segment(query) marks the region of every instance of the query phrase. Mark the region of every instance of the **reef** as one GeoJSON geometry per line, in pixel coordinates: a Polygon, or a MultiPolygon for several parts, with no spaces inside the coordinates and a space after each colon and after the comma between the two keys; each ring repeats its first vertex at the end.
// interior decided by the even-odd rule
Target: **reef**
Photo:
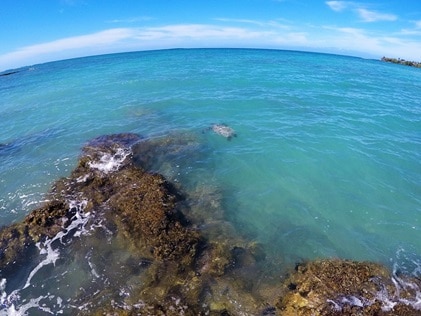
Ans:
{"type": "MultiPolygon", "coordinates": [[[[179,152],[193,143],[191,138],[176,139],[171,137],[151,140],[142,138],[135,134],[116,134],[95,138],[84,146],[78,164],[69,176],[56,181],[46,198],[47,202],[27,215],[22,222],[3,227],[0,232],[0,278],[8,279],[26,263],[40,255],[40,250],[65,248],[70,257],[88,259],[91,272],[98,280],[102,273],[105,287],[98,282],[88,282],[84,291],[76,289],[72,304],[66,312],[77,315],[332,315],[419,315],[420,310],[415,303],[420,292],[421,284],[419,279],[393,275],[384,267],[379,264],[332,259],[299,264],[287,275],[267,275],[268,260],[263,245],[239,235],[231,224],[225,220],[220,191],[213,187],[197,187],[187,191],[151,170],[156,163],[155,155],[160,152],[179,152]],[[74,308],[76,304],[85,308],[74,308]]],[[[23,288],[30,287],[31,275],[23,288]]]]}

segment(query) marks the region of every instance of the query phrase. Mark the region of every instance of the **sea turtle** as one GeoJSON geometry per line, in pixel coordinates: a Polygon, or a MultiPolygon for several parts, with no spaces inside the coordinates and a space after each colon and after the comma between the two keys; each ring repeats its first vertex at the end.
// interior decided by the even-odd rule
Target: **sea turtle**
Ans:
{"type": "Polygon", "coordinates": [[[231,140],[233,136],[234,137],[237,137],[237,135],[233,129],[227,125],[225,124],[214,124],[208,128],[217,134],[227,138],[227,140],[231,140]]]}

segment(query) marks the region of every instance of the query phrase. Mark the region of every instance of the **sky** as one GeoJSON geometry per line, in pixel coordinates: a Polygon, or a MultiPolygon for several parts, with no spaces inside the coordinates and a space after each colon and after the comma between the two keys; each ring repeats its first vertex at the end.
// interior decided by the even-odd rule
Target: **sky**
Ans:
{"type": "Polygon", "coordinates": [[[173,48],[208,48],[220,47],[282,49],[321,52],[372,58],[390,57],[416,61],[421,61],[421,0],[364,0],[358,1],[294,0],[0,0],[0,71],[52,61],[77,57],[110,53],[173,48]]]}

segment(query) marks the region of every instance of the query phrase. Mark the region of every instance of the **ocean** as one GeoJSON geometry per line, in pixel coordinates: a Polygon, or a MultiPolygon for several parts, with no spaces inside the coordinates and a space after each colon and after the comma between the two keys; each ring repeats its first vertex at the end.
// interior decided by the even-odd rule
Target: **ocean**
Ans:
{"type": "MultiPolygon", "coordinates": [[[[187,191],[210,186],[219,194],[225,221],[244,237],[262,244],[265,249],[269,270],[276,266],[286,271],[297,262],[322,258],[336,258],[378,262],[401,272],[421,277],[421,70],[415,68],[355,57],[291,51],[240,49],[175,49],[94,56],[23,67],[16,73],[0,77],[0,225],[5,226],[17,223],[46,200],[45,195],[57,179],[68,176],[75,167],[83,144],[100,135],[134,132],[149,140],[172,135],[194,139],[194,146],[188,150],[157,156],[151,169],[187,191]],[[235,131],[236,137],[228,139],[211,131],[214,124],[225,124],[235,131]]],[[[41,307],[40,299],[25,299],[24,290],[32,267],[25,270],[2,287],[2,311],[14,309],[15,315],[24,315],[27,310],[54,314],[63,308],[61,300],[70,303],[62,294],[56,295],[54,304],[41,307]]],[[[51,264],[50,281],[64,273],[60,265],[51,264]]],[[[39,297],[55,296],[53,290],[49,289],[39,297]]]]}

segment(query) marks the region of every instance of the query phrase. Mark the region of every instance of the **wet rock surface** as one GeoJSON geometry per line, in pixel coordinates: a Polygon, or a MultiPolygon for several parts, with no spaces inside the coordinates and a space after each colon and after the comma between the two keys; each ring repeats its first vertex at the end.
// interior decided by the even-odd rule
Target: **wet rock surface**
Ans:
{"type": "Polygon", "coordinates": [[[40,247],[53,248],[53,241],[66,250],[68,261],[88,260],[91,280],[82,288],[76,286],[72,304],[66,312],[73,315],[347,315],[416,315],[421,312],[405,302],[414,301],[419,281],[411,279],[414,288],[404,287],[405,278],[394,278],[382,265],[336,260],[315,261],[299,265],[288,278],[279,274],[276,278],[267,276],[267,257],[263,245],[240,236],[231,224],[225,220],[221,194],[217,188],[202,186],[183,192],[180,185],[176,186],[161,175],[150,171],[156,164],[155,156],[163,152],[170,156],[183,151],[188,153],[195,145],[191,138],[166,138],[147,140],[133,134],[117,134],[98,137],[84,146],[78,164],[69,177],[58,180],[47,197],[48,202],[32,212],[21,222],[0,229],[0,277],[9,279],[25,261],[37,256],[40,247]],[[389,308],[379,298],[380,293],[387,296],[393,307],[389,308]],[[402,286],[398,286],[392,280],[398,280],[402,286]],[[70,242],[75,235],[81,238],[70,242]]]}
{"type": "Polygon", "coordinates": [[[409,284],[403,279],[393,276],[384,266],[369,262],[359,262],[335,259],[329,260],[319,260],[296,266],[296,271],[285,281],[284,285],[287,289],[286,294],[279,299],[277,307],[282,311],[282,315],[412,315],[420,315],[420,311],[408,305],[409,300],[415,304],[417,300],[415,290],[421,288],[421,283],[413,277],[409,284]]]}

